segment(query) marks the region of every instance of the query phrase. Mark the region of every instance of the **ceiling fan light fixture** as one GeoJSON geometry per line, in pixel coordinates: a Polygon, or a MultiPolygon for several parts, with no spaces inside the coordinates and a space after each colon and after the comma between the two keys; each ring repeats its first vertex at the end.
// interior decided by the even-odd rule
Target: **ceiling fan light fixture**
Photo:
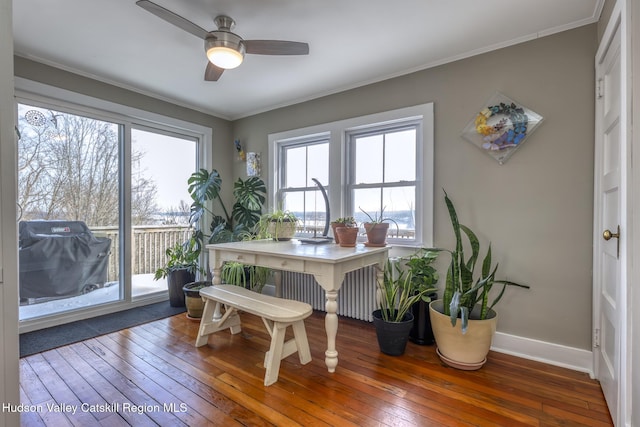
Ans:
{"type": "Polygon", "coordinates": [[[232,33],[225,32],[221,34],[219,33],[214,37],[210,37],[205,40],[205,50],[209,61],[218,67],[225,69],[232,69],[238,67],[244,60],[245,48],[241,38],[232,33]]]}

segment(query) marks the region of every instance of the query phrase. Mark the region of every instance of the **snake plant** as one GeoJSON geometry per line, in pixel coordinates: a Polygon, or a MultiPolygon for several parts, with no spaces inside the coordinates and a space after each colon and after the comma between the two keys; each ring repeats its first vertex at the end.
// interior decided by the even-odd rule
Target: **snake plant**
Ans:
{"type": "Polygon", "coordinates": [[[476,266],[480,253],[480,243],[475,233],[468,227],[459,223],[455,207],[445,191],[445,200],[456,240],[456,250],[434,249],[440,251],[445,251],[451,253],[451,261],[447,271],[443,298],[444,314],[450,316],[452,325],[455,326],[459,317],[461,319],[462,333],[466,332],[470,313],[476,304],[480,305],[480,320],[486,319],[489,312],[501,299],[507,286],[515,286],[529,289],[529,286],[505,280],[495,279],[498,263],[492,268],[491,244],[489,244],[486,254],[483,260],[479,276],[474,279],[476,266]],[[496,297],[489,304],[489,294],[494,284],[499,284],[503,286],[496,297]],[[467,237],[471,250],[469,258],[465,259],[463,240],[463,234],[467,237]]]}
{"type": "Polygon", "coordinates": [[[401,322],[414,304],[421,300],[428,302],[430,301],[428,294],[435,292],[437,289],[432,286],[417,286],[414,282],[412,272],[401,269],[398,264],[387,260],[383,272],[382,280],[378,282],[379,300],[379,306],[382,318],[386,322],[401,322]]]}

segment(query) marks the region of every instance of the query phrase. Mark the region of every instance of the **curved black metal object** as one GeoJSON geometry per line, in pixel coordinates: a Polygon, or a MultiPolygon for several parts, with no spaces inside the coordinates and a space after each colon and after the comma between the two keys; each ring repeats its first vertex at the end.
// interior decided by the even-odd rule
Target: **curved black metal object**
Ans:
{"type": "Polygon", "coordinates": [[[324,230],[322,236],[327,238],[328,234],[329,227],[330,221],[330,210],[328,197],[326,191],[324,187],[319,181],[318,179],[312,177],[312,181],[314,181],[320,190],[325,202],[326,212],[325,219],[325,223],[324,230]]]}

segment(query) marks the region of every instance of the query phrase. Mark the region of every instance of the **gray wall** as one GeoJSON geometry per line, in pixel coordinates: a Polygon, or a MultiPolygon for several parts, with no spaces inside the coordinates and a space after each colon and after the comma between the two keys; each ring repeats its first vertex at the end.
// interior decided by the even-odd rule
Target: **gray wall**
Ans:
{"type": "Polygon", "coordinates": [[[605,30],[612,13],[614,6],[615,8],[616,0],[605,0],[604,4],[598,24],[598,31],[597,29],[598,34],[597,36],[599,42],[602,38],[605,30]]]}
{"type": "MultiPolygon", "coordinates": [[[[499,277],[531,285],[531,290],[510,289],[498,308],[500,318],[498,328],[502,332],[582,349],[591,349],[592,299],[592,235],[594,108],[594,61],[598,27],[594,24],[408,75],[238,120],[233,123],[233,135],[242,140],[248,151],[262,152],[267,165],[267,135],[271,133],[434,101],[435,113],[435,246],[453,247],[453,239],[441,189],[445,188],[455,204],[462,222],[470,226],[478,233],[484,249],[491,239],[495,259],[500,261],[499,277]],[[544,121],[507,163],[501,166],[485,153],[461,139],[461,131],[496,90],[501,92],[544,116],[544,121]]],[[[235,159],[234,164],[236,177],[244,175],[244,164],[235,159]]]]}

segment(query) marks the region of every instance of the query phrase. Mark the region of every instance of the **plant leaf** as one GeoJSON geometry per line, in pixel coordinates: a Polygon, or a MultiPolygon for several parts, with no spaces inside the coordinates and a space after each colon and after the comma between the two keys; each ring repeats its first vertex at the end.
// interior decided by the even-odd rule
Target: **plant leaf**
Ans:
{"type": "Polygon", "coordinates": [[[461,308],[460,305],[460,296],[461,296],[460,292],[456,291],[453,296],[451,300],[451,302],[449,306],[450,312],[450,319],[453,327],[454,326],[455,326],[457,321],[458,313],[459,313],[461,308]]]}
{"type": "Polygon", "coordinates": [[[469,311],[467,307],[462,307],[460,308],[461,314],[461,328],[462,334],[466,334],[467,329],[468,327],[468,323],[469,311]]]}

